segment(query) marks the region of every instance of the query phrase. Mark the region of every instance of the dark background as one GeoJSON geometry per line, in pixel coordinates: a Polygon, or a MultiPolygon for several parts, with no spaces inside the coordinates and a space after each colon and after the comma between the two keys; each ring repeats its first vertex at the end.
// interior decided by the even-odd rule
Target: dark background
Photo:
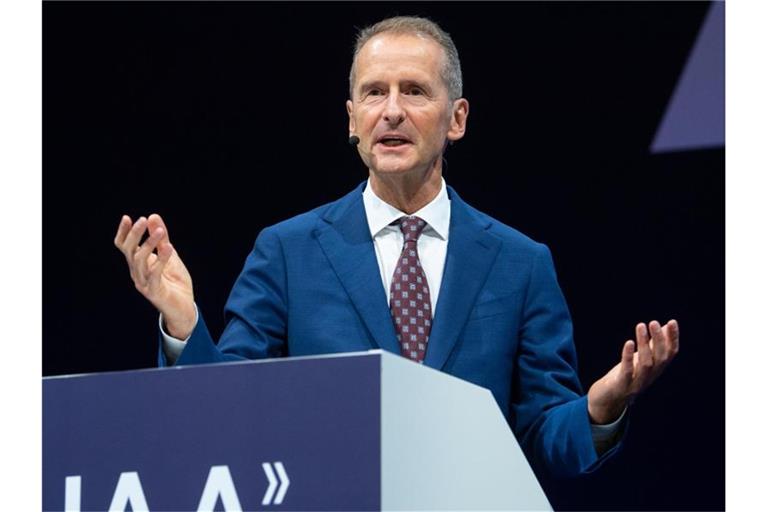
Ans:
{"type": "Polygon", "coordinates": [[[679,319],[683,346],[675,363],[634,405],[625,450],[596,474],[569,481],[542,482],[556,509],[724,509],[724,353],[724,148],[651,155],[648,149],[710,4],[706,3],[598,3],[337,3],[44,3],[43,12],[44,55],[43,308],[43,372],[47,375],[142,368],[156,365],[158,315],[133,288],[123,257],[111,243],[121,215],[162,214],[169,226],[172,241],[193,275],[197,301],[214,336],[222,331],[222,307],[258,232],[266,226],[339,197],[367,177],[365,168],[347,144],[347,78],[355,29],[396,13],[428,15],[451,33],[460,52],[470,113],[467,136],[448,151],[445,178],[469,203],[550,246],[574,320],[580,375],[585,389],[619,360],[621,347],[638,321],[679,319]]]}

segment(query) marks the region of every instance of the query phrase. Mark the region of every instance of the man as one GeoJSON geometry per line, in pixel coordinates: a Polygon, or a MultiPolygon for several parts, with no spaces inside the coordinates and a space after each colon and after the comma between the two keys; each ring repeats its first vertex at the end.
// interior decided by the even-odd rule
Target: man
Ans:
{"type": "Polygon", "coordinates": [[[161,313],[162,344],[159,364],[190,364],[238,359],[341,352],[383,348],[490,389],[534,467],[567,476],[594,470],[614,450],[628,403],[661,373],[678,351],[679,330],[676,321],[636,325],[636,340],[624,343],[620,361],[583,396],[576,372],[571,323],[548,249],[464,203],[442,178],[442,156],[446,146],[464,137],[470,105],[461,95],[462,81],[457,51],[450,37],[431,21],[413,17],[396,17],[381,22],[360,32],[350,73],[349,134],[369,172],[369,181],[339,200],[261,231],[226,304],[227,327],[216,346],[195,306],[191,277],[169,240],[167,228],[157,214],[135,221],[123,216],[114,243],[125,254],[135,286],[161,313]],[[138,245],[147,230],[150,237],[138,245]]]}

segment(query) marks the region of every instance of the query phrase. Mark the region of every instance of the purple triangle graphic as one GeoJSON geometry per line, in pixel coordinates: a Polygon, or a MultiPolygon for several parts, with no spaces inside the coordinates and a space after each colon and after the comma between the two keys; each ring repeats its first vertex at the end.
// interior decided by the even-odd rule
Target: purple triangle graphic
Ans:
{"type": "Polygon", "coordinates": [[[699,33],[696,41],[660,124],[651,147],[653,153],[669,151],[687,150],[721,146],[725,145],[725,2],[714,2],[711,7],[699,33]]]}

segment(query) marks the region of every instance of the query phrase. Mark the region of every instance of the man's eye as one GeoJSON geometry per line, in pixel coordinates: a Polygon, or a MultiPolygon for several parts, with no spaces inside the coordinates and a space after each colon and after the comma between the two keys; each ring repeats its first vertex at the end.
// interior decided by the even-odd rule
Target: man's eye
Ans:
{"type": "Polygon", "coordinates": [[[422,95],[424,94],[422,89],[415,87],[410,89],[407,92],[407,94],[412,95],[422,95]]]}
{"type": "Polygon", "coordinates": [[[369,96],[379,96],[383,93],[380,90],[376,89],[371,89],[373,90],[369,90],[367,94],[369,96]]]}

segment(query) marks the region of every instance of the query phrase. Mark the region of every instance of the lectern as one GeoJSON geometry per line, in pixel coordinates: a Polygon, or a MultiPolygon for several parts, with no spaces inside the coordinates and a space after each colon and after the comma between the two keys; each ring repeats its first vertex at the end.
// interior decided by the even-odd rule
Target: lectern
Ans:
{"type": "Polygon", "coordinates": [[[552,510],[490,391],[378,349],[370,352],[45,378],[43,384],[43,510],[148,510],[152,511],[205,510],[552,510]]]}

